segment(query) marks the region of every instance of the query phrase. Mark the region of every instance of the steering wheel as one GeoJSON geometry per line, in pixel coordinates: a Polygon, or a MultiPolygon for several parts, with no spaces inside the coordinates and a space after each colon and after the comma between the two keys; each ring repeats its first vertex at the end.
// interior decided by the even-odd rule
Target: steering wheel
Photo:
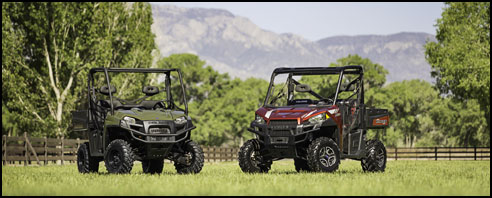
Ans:
{"type": "Polygon", "coordinates": [[[152,109],[156,109],[156,106],[160,106],[160,108],[165,108],[165,105],[162,100],[158,102],[152,107],[152,109]]]}
{"type": "Polygon", "coordinates": [[[320,101],[327,101],[327,103],[333,103],[333,99],[329,98],[322,98],[324,99],[320,99],[320,101]]]}

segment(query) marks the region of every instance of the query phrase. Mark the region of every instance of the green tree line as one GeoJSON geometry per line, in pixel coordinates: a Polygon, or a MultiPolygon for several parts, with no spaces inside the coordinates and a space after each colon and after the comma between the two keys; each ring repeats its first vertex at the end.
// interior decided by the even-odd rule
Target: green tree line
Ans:
{"type": "MultiPolygon", "coordinates": [[[[65,137],[78,137],[82,135],[70,130],[71,112],[80,106],[85,97],[87,72],[92,67],[159,68],[181,68],[191,117],[198,128],[192,131],[192,138],[202,145],[229,146],[238,146],[254,136],[246,130],[254,117],[254,113],[266,95],[268,84],[266,80],[254,78],[242,80],[216,71],[197,56],[192,54],[174,54],[167,57],[159,57],[151,30],[152,18],[150,3],[119,3],[115,2],[97,3],[66,3],[38,2],[10,3],[2,2],[2,134],[19,135],[22,131],[34,136],[65,137]]],[[[489,40],[490,30],[489,3],[448,3],[443,12],[443,18],[438,20],[438,42],[426,44],[426,58],[433,68],[433,75],[437,81],[436,85],[420,80],[409,80],[398,82],[386,83],[387,70],[381,65],[354,54],[339,59],[329,66],[360,65],[364,66],[366,97],[367,106],[390,109],[390,127],[385,130],[370,130],[368,136],[380,138],[388,146],[490,146],[489,122],[490,48],[489,40]],[[464,68],[472,73],[466,75],[459,73],[464,68]],[[461,38],[471,39],[466,41],[453,41],[461,38]],[[462,27],[463,31],[452,31],[462,27]],[[460,55],[464,58],[455,60],[460,55]],[[467,35],[456,35],[458,32],[467,35]]],[[[153,78],[130,78],[112,79],[122,86],[140,86],[153,78]]],[[[333,88],[325,86],[336,79],[317,79],[324,83],[319,83],[313,89],[328,90],[333,88]]],[[[129,96],[135,94],[119,89],[118,96],[129,96]]]]}

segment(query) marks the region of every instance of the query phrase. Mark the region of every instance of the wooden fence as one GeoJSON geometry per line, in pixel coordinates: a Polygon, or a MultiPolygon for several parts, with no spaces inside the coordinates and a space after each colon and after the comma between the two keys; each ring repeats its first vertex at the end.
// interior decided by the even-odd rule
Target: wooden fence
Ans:
{"type": "Polygon", "coordinates": [[[50,162],[56,163],[58,160],[62,165],[66,162],[76,162],[76,153],[80,144],[88,140],[72,139],[41,138],[29,137],[25,132],[23,137],[8,137],[4,135],[2,137],[2,165],[11,164],[15,164],[15,162],[24,163],[24,165],[30,164],[35,161],[40,166],[42,161],[45,166],[50,162]]]}
{"type": "MultiPolygon", "coordinates": [[[[76,153],[80,145],[88,140],[72,139],[39,138],[29,137],[25,132],[23,137],[8,137],[4,135],[2,138],[2,159],[3,165],[17,163],[26,165],[34,163],[41,165],[41,161],[45,165],[51,162],[63,164],[67,162],[72,163],[77,160],[76,153]]],[[[387,156],[389,160],[480,160],[490,160],[490,147],[420,147],[418,148],[387,148],[387,156]]],[[[239,148],[209,147],[202,147],[204,152],[206,162],[237,161],[239,148]]]]}
{"type": "Polygon", "coordinates": [[[490,147],[419,147],[417,148],[387,148],[387,156],[389,159],[400,160],[490,160],[490,147]]]}

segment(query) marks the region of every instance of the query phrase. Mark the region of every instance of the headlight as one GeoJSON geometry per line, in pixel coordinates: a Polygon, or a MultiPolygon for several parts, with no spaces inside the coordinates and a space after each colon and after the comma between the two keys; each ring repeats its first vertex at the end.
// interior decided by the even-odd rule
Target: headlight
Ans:
{"type": "Polygon", "coordinates": [[[186,118],[184,117],[180,117],[176,119],[175,118],[174,123],[179,125],[184,124],[187,122],[186,118]]]}
{"type": "Polygon", "coordinates": [[[129,117],[124,117],[123,120],[124,120],[129,124],[136,124],[136,122],[135,118],[129,117]]]}
{"type": "Polygon", "coordinates": [[[120,126],[124,128],[129,128],[129,124],[136,124],[136,119],[131,117],[124,117],[120,122],[120,126]]]}
{"type": "Polygon", "coordinates": [[[326,120],[326,116],[325,114],[327,113],[324,113],[317,115],[310,118],[309,121],[309,122],[314,124],[326,120]]]}
{"type": "Polygon", "coordinates": [[[259,123],[260,124],[264,124],[265,122],[265,120],[260,116],[255,114],[255,122],[259,123]]]}

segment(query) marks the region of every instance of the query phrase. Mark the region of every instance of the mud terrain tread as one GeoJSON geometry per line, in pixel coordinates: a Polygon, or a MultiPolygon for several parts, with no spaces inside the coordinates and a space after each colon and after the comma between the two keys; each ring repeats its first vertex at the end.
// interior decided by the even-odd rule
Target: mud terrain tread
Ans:
{"type": "Polygon", "coordinates": [[[189,166],[184,165],[176,163],[175,161],[174,165],[176,170],[179,174],[195,174],[200,172],[201,171],[204,164],[204,154],[202,149],[197,143],[193,141],[190,141],[185,144],[186,149],[192,153],[193,153],[193,160],[191,165],[189,166]]]}
{"type": "Polygon", "coordinates": [[[85,173],[98,172],[99,166],[99,160],[94,157],[91,157],[90,154],[89,147],[89,143],[87,142],[85,143],[80,145],[80,146],[77,152],[77,163],[78,169],[80,173],[85,173]]]}
{"type": "Polygon", "coordinates": [[[238,156],[239,165],[242,171],[246,173],[268,173],[271,167],[272,162],[270,161],[264,162],[259,162],[261,163],[257,166],[256,166],[251,163],[250,156],[251,152],[256,149],[256,145],[260,145],[259,144],[256,139],[251,139],[247,141],[246,141],[240,149],[238,156]]]}
{"type": "Polygon", "coordinates": [[[123,174],[130,173],[132,169],[134,160],[135,158],[133,151],[129,143],[124,140],[120,139],[116,139],[111,142],[108,146],[106,150],[105,157],[105,164],[107,169],[109,173],[119,173],[123,174]],[[121,152],[123,152],[123,157],[122,161],[123,161],[122,165],[118,168],[114,169],[113,167],[109,166],[108,156],[107,156],[110,150],[114,150],[112,149],[120,149],[121,152]]]}
{"type": "Polygon", "coordinates": [[[333,140],[327,137],[320,137],[316,139],[309,145],[307,152],[308,164],[308,165],[310,169],[316,172],[333,172],[337,170],[339,166],[340,162],[340,154],[338,146],[333,140]],[[327,145],[333,147],[334,150],[337,158],[337,163],[333,166],[327,169],[328,168],[323,168],[318,158],[318,153],[321,148],[322,145],[327,145]]]}
{"type": "Polygon", "coordinates": [[[384,172],[386,166],[387,158],[387,154],[386,149],[384,145],[381,141],[377,140],[370,140],[366,142],[366,145],[367,157],[361,160],[361,164],[363,171],[374,172],[384,172]],[[379,167],[378,164],[376,157],[376,153],[374,152],[369,152],[372,150],[380,150],[378,149],[382,147],[383,148],[385,161],[382,167],[379,167]]]}

